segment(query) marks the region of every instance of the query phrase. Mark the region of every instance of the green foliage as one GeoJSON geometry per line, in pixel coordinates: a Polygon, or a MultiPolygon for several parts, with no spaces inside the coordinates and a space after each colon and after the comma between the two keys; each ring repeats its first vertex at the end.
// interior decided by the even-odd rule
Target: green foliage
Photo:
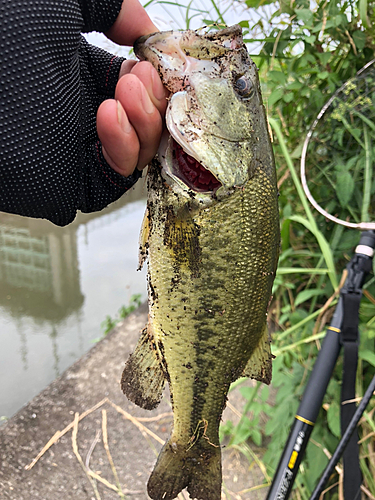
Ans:
{"type": "MultiPolygon", "coordinates": [[[[242,418],[236,427],[227,423],[224,430],[230,437],[229,444],[240,445],[249,439],[258,444],[267,440],[267,449],[263,459],[271,478],[276,468],[305,386],[319,350],[324,330],[332,315],[339,277],[359,239],[357,232],[334,225],[312,211],[302,189],[296,167],[307,131],[331,94],[368,61],[374,57],[373,34],[372,28],[363,25],[358,3],[318,2],[314,11],[307,2],[296,0],[296,2],[281,2],[270,18],[280,21],[269,33],[264,32],[265,41],[258,64],[264,77],[270,123],[274,136],[274,147],[280,184],[280,201],[282,249],[278,271],[273,289],[274,299],[269,312],[269,320],[274,324],[273,349],[276,356],[272,384],[276,391],[276,400],[260,401],[259,396],[248,392],[242,418]],[[253,439],[253,428],[260,412],[268,418],[260,439],[253,439]]],[[[340,437],[340,386],[342,366],[339,361],[329,386],[297,481],[293,498],[308,498],[328,460],[326,454],[334,451],[340,437]]],[[[365,197],[356,195],[356,169],[364,157],[373,157],[371,138],[366,138],[366,131],[347,124],[342,120],[335,139],[338,149],[345,146],[349,135],[356,141],[363,141],[358,155],[342,163],[336,156],[327,167],[333,172],[333,186],[338,198],[331,203],[331,209],[345,218],[354,207],[353,199],[359,200],[357,216],[366,219],[365,197]]],[[[367,295],[361,303],[361,343],[357,395],[361,397],[374,371],[375,287],[373,278],[367,285],[367,295]]],[[[370,425],[375,406],[373,401],[361,422],[361,463],[366,485],[373,495],[375,463],[372,453],[374,442],[370,425]]],[[[326,178],[316,188],[328,189],[326,178]]],[[[370,4],[368,17],[373,16],[370,4]]],[[[334,490],[329,493],[335,498],[334,490]]]]}
{"type": "MultiPolygon", "coordinates": [[[[101,324],[101,327],[105,336],[122,320],[128,316],[137,308],[141,305],[142,301],[142,294],[135,294],[130,297],[129,305],[125,306],[125,305],[120,308],[116,316],[112,318],[111,316],[107,315],[105,319],[101,324]]],[[[95,342],[99,341],[101,339],[95,339],[95,342]]]]}
{"type": "Polygon", "coordinates": [[[297,141],[301,140],[300,131],[305,132],[315,118],[327,99],[339,85],[351,77],[367,62],[373,58],[374,50],[372,28],[366,29],[361,22],[358,6],[358,2],[318,1],[315,8],[311,9],[308,0],[298,0],[294,2],[282,1],[276,5],[270,19],[276,25],[266,34],[267,40],[262,49],[260,66],[267,66],[267,85],[271,90],[269,98],[272,106],[276,105],[284,119],[283,125],[288,134],[288,141],[297,141]],[[297,114],[299,120],[295,120],[297,114]]]}
{"type": "Polygon", "coordinates": [[[230,436],[229,445],[234,446],[244,443],[248,440],[251,440],[256,446],[262,446],[261,418],[263,413],[268,406],[267,402],[269,395],[269,388],[258,383],[257,383],[255,387],[241,387],[240,392],[241,394],[247,401],[239,422],[235,427],[230,420],[220,428],[220,436],[222,440],[226,436],[230,436]]]}
{"type": "MultiPolygon", "coordinates": [[[[336,269],[342,271],[359,238],[359,233],[334,225],[315,213],[312,220],[305,196],[301,191],[294,164],[299,159],[306,134],[323,105],[334,91],[374,57],[373,2],[339,2],[335,1],[317,2],[315,9],[310,9],[310,3],[302,0],[291,3],[282,1],[270,17],[283,20],[268,33],[259,65],[266,80],[267,100],[271,117],[270,122],[277,140],[274,145],[280,184],[280,199],[282,246],[279,270],[274,288],[274,302],[269,315],[275,324],[274,349],[276,356],[273,385],[278,389],[275,406],[270,410],[264,409],[269,419],[263,432],[271,438],[263,461],[272,469],[276,467],[302,393],[320,346],[317,335],[331,319],[333,301],[328,308],[327,300],[332,297],[337,285],[336,269]],[[324,267],[328,270],[326,275],[317,272],[324,267]]],[[[337,107],[341,115],[333,118],[342,120],[334,138],[327,122],[327,140],[335,143],[337,154],[326,167],[331,176],[334,192],[332,196],[326,171],[320,183],[316,181],[316,193],[332,197],[330,209],[339,216],[368,220],[370,199],[374,192],[373,173],[369,174],[367,199],[357,192],[358,178],[357,170],[366,159],[375,156],[371,141],[373,122],[345,122],[344,110],[337,107]],[[362,141],[357,154],[340,162],[340,149],[344,150],[350,140],[354,144],[362,141]]],[[[295,498],[309,497],[327,461],[324,450],[333,453],[340,435],[340,394],[341,366],[339,362],[327,391],[300,474],[295,498]]],[[[367,284],[367,296],[362,301],[360,315],[361,344],[358,374],[357,395],[361,397],[374,371],[375,362],[374,347],[374,279],[367,284]]],[[[363,439],[361,451],[361,465],[368,490],[375,495],[374,480],[375,461],[371,453],[375,440],[370,436],[373,423],[374,401],[361,422],[360,433],[363,439]]],[[[345,106],[357,101],[357,89],[352,88],[345,106]]]]}
{"type": "MultiPolygon", "coordinates": [[[[327,297],[333,299],[337,281],[334,266],[339,239],[343,234],[342,228],[337,228],[330,236],[325,226],[312,221],[310,211],[304,198],[294,166],[277,122],[271,119],[270,123],[276,133],[277,139],[294,184],[296,206],[305,211],[304,215],[291,215],[288,206],[282,227],[287,220],[288,238],[284,244],[274,288],[274,304],[270,314],[278,329],[274,335],[274,352],[277,356],[274,365],[273,385],[277,390],[276,402],[273,407],[262,409],[269,419],[263,431],[270,438],[264,460],[271,472],[276,468],[279,459],[304,388],[319,350],[319,340],[324,334],[319,332],[330,319],[335,301],[327,302],[327,297]],[[325,275],[318,272],[323,263],[328,271],[325,275]],[[302,225],[307,231],[300,233],[302,225]]],[[[327,461],[324,450],[333,453],[340,435],[339,421],[341,367],[339,363],[329,385],[299,477],[297,487],[299,495],[309,497],[327,461]]],[[[373,328],[375,312],[373,279],[368,282],[366,293],[369,300],[363,299],[360,312],[361,332],[360,361],[357,392],[360,397],[374,372],[375,361],[373,328]]],[[[364,437],[361,465],[366,472],[365,477],[373,477],[375,464],[370,452],[373,442],[368,425],[367,418],[375,409],[374,401],[362,421],[362,433],[364,437]]],[[[348,233],[348,244],[357,243],[360,235],[348,233]]],[[[373,479],[366,479],[367,486],[372,493],[373,479]]]]}
{"type": "Polygon", "coordinates": [[[142,301],[142,295],[140,294],[135,294],[131,296],[130,301],[128,306],[122,306],[119,310],[118,312],[120,320],[124,319],[132,312],[141,305],[142,301]]]}

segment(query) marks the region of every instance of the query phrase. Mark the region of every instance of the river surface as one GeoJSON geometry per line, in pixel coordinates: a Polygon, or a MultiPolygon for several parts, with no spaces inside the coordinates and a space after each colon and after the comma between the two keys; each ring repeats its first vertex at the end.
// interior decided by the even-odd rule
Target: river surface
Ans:
{"type": "MultiPolygon", "coordinates": [[[[29,219],[0,213],[0,418],[11,416],[93,346],[93,342],[104,334],[101,325],[107,315],[114,317],[121,306],[129,304],[131,295],[141,293],[146,300],[146,287],[145,270],[137,273],[138,257],[138,236],[145,205],[145,194],[144,183],[140,181],[133,192],[127,193],[121,200],[102,212],[90,215],[80,214],[72,224],[65,228],[59,228],[45,221],[29,219]]],[[[220,0],[214,4],[205,0],[194,0],[182,8],[183,2],[177,4],[148,2],[148,13],[161,30],[181,28],[185,25],[188,8],[192,28],[197,28],[207,23],[201,19],[217,19],[216,4],[225,15],[225,20],[229,25],[258,15],[244,10],[244,3],[228,0],[220,0]]],[[[92,33],[85,35],[89,42],[113,53],[127,57],[130,49],[117,46],[100,34],[92,33]]]]}
{"type": "Polygon", "coordinates": [[[129,304],[132,295],[142,293],[142,300],[146,300],[146,285],[145,270],[137,271],[138,259],[138,237],[145,206],[145,194],[144,183],[141,179],[134,189],[104,211],[94,214],[80,214],[72,224],[64,228],[57,227],[47,221],[32,219],[0,213],[0,417],[9,417],[38,393],[92,347],[95,340],[103,336],[101,324],[108,315],[114,317],[121,306],[129,304]]]}

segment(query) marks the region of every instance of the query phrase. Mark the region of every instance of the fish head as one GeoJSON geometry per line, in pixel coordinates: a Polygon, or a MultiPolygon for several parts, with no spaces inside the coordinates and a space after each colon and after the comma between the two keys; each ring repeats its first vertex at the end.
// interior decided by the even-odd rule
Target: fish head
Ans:
{"type": "Polygon", "coordinates": [[[264,132],[265,122],[257,69],[254,63],[249,57],[243,40],[241,27],[237,25],[214,32],[202,33],[198,30],[160,32],[139,38],[133,47],[138,58],[151,62],[158,71],[163,83],[171,93],[166,113],[167,130],[162,139],[158,154],[164,180],[176,191],[207,204],[224,196],[245,184],[252,175],[252,159],[257,142],[264,132]]]}

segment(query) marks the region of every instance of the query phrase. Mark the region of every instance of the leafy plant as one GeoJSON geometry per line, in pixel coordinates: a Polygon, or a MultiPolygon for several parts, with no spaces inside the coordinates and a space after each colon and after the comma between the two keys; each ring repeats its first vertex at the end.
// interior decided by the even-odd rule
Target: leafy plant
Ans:
{"type": "MultiPolygon", "coordinates": [[[[335,292],[338,282],[334,264],[334,234],[329,244],[312,217],[291,158],[277,122],[271,119],[270,123],[274,130],[300,199],[298,206],[305,208],[305,215],[287,215],[282,222],[282,227],[287,227],[289,237],[284,244],[274,288],[274,302],[269,315],[276,326],[273,349],[275,356],[272,386],[277,389],[276,400],[271,403],[263,401],[261,411],[269,417],[263,432],[269,439],[263,461],[268,466],[271,477],[276,467],[302,394],[320,347],[320,341],[324,335],[323,327],[329,321],[336,303],[335,292]],[[304,230],[302,241],[297,234],[301,226],[309,231],[310,237],[304,230]],[[295,252],[292,247],[297,244],[295,252]]],[[[326,454],[333,453],[340,435],[339,421],[341,366],[339,362],[327,391],[315,428],[297,484],[298,494],[305,498],[309,497],[328,459],[326,454]]],[[[374,371],[375,364],[374,343],[374,278],[367,285],[365,293],[370,300],[363,300],[361,307],[361,343],[357,393],[360,398],[374,371]]],[[[363,439],[361,464],[368,490],[373,493],[375,464],[373,457],[374,442],[371,425],[375,408],[373,401],[361,422],[363,439]]],[[[250,437],[257,446],[262,442],[253,432],[252,425],[258,424],[258,420],[247,422],[255,402],[255,418],[259,408],[259,397],[252,392],[244,409],[244,414],[239,424],[231,429],[228,423],[224,432],[231,431],[230,444],[240,444],[250,437]]]]}
{"type": "MultiPolygon", "coordinates": [[[[274,337],[276,358],[273,385],[278,389],[275,406],[265,413],[270,417],[264,431],[270,438],[264,460],[273,470],[276,466],[302,392],[318,352],[323,328],[329,321],[333,311],[334,295],[338,281],[336,269],[343,270],[351,252],[359,238],[358,233],[332,224],[316,213],[312,217],[300,185],[293,163],[301,156],[302,142],[324,103],[337,88],[374,56],[373,28],[368,20],[373,18],[373,3],[368,4],[365,17],[362,2],[317,2],[316,9],[311,9],[307,2],[297,0],[292,4],[280,2],[279,9],[273,12],[273,18],[282,17],[281,24],[273,29],[263,47],[260,64],[267,79],[268,103],[272,116],[270,122],[276,137],[275,151],[280,180],[280,197],[282,244],[279,272],[275,284],[275,297],[270,316],[276,326],[274,337]],[[326,275],[320,272],[324,266],[327,270],[326,275]]],[[[332,453],[339,439],[339,398],[342,367],[339,362],[329,386],[297,484],[296,497],[308,498],[328,459],[325,453],[332,453]]],[[[356,185],[356,168],[362,158],[353,155],[348,162],[341,164],[338,157],[332,157],[326,168],[336,174],[333,183],[335,198],[331,200],[330,210],[344,218],[348,216],[365,221],[369,216],[369,200],[375,187],[371,185],[372,174],[368,175],[367,196],[354,196],[356,185]],[[359,209],[354,213],[356,201],[359,209]]],[[[372,331],[375,316],[374,283],[374,278],[367,285],[366,296],[361,305],[361,346],[358,373],[357,396],[361,397],[374,371],[374,337],[372,331]]],[[[361,465],[368,490],[374,495],[374,475],[375,463],[373,455],[374,441],[368,422],[373,421],[374,405],[373,401],[361,422],[361,465]]],[[[371,142],[371,125],[364,122],[358,128],[343,120],[340,127],[336,127],[337,137],[328,136],[330,141],[347,145],[347,140],[364,141],[360,148],[356,148],[365,159],[373,157],[371,142]]],[[[316,190],[328,190],[326,176],[316,183],[316,190]]],[[[357,97],[352,88],[348,106],[357,97]]],[[[321,199],[324,193],[318,191],[321,199]]],[[[371,161],[366,168],[371,168],[371,161]]]]}
{"type": "MultiPolygon", "coordinates": [[[[101,327],[104,333],[104,336],[108,334],[120,321],[124,319],[128,316],[137,308],[141,305],[142,301],[142,294],[135,294],[131,296],[128,306],[123,305],[118,311],[117,315],[113,318],[109,315],[106,316],[105,320],[101,323],[101,327]]],[[[99,341],[101,339],[96,339],[95,342],[99,341]]]]}

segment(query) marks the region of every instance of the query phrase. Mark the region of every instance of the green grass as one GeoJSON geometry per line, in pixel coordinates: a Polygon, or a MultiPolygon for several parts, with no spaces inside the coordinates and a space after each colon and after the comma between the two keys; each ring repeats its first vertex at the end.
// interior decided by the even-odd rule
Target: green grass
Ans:
{"type": "Polygon", "coordinates": [[[112,318],[111,316],[107,315],[105,320],[101,324],[101,328],[106,336],[117,324],[128,316],[137,308],[141,305],[142,301],[142,294],[135,294],[131,296],[128,306],[123,305],[119,310],[116,316],[112,318]]]}
{"type": "Polygon", "coordinates": [[[103,336],[95,339],[92,341],[95,343],[99,342],[102,338],[108,334],[117,324],[128,316],[136,309],[141,305],[142,301],[142,294],[133,294],[130,299],[129,304],[126,306],[124,305],[119,309],[117,314],[113,317],[107,315],[105,319],[101,324],[101,328],[103,332],[103,336]]]}

